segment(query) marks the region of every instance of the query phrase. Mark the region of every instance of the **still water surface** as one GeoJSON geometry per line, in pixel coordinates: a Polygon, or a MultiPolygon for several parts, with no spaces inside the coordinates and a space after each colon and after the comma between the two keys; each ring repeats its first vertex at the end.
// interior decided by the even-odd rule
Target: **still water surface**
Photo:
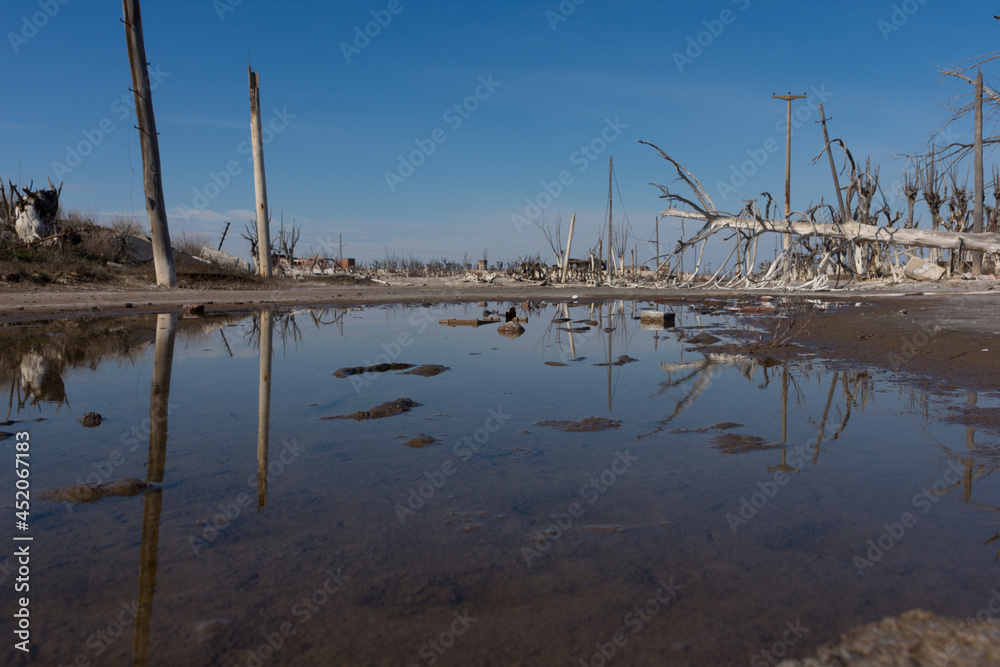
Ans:
{"type": "MultiPolygon", "coordinates": [[[[676,329],[641,328],[636,303],[593,304],[489,304],[488,311],[516,306],[526,332],[513,340],[497,334],[497,324],[447,326],[440,321],[484,319],[482,304],[279,311],[186,319],[171,315],[27,325],[3,330],[0,369],[10,400],[7,431],[31,432],[31,664],[56,665],[764,665],[806,654],[854,626],[917,607],[964,619],[987,607],[998,577],[997,434],[943,421],[960,407],[997,407],[997,396],[936,396],[912,390],[865,368],[831,371],[817,358],[772,367],[735,355],[705,354],[681,338],[749,323],[725,311],[700,316],[689,305],[661,306],[678,314],[676,329]],[[129,478],[151,481],[150,491],[86,503],[42,501],[40,491],[129,478]],[[337,369],[386,362],[444,365],[448,370],[429,377],[394,371],[335,377],[337,369]],[[421,404],[378,420],[335,419],[403,397],[421,404]],[[567,432],[541,422],[591,419],[611,428],[567,432]],[[93,410],[105,420],[89,429],[76,420],[93,410]]],[[[13,437],[2,441],[4,489],[14,489],[13,437]]],[[[29,664],[8,638],[0,652],[4,664],[29,664]]],[[[11,555],[0,558],[5,587],[12,587],[11,555]]]]}

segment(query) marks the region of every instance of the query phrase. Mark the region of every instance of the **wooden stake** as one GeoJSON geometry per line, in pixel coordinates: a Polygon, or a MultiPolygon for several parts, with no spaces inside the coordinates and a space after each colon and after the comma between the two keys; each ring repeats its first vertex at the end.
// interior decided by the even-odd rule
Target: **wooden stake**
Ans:
{"type": "Polygon", "coordinates": [[[260,104],[259,81],[259,75],[248,66],[250,89],[251,115],[251,127],[255,185],[258,247],[258,274],[265,277],[272,277],[268,206],[266,188],[260,104]]]}
{"type": "Polygon", "coordinates": [[[146,207],[150,228],[155,272],[158,285],[173,287],[177,282],[164,200],[157,132],[155,122],[143,35],[139,0],[123,0],[124,21],[134,97],[143,163],[143,173],[146,207]]]}

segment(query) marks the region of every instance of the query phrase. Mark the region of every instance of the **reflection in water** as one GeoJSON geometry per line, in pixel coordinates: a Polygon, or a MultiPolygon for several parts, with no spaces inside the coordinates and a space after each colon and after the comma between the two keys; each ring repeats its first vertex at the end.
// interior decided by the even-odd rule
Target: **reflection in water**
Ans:
{"type": "MultiPolygon", "coordinates": [[[[272,348],[272,314],[270,310],[262,310],[259,315],[260,336],[259,341],[259,389],[258,410],[257,487],[257,508],[259,512],[267,503],[268,448],[269,444],[271,388],[272,348]]],[[[287,331],[289,327],[283,327],[283,331],[287,331]]],[[[297,326],[293,331],[298,331],[297,326]]]]}
{"type": "Polygon", "coordinates": [[[38,352],[32,351],[24,354],[20,362],[20,382],[18,394],[18,412],[24,406],[26,401],[30,400],[33,406],[41,402],[47,402],[56,404],[57,408],[67,401],[62,376],[62,361],[61,356],[57,354],[49,359],[38,352]]]}
{"type": "MultiPolygon", "coordinates": [[[[744,664],[776,640],[771,635],[796,617],[813,630],[793,649],[799,656],[857,624],[921,605],[949,615],[975,614],[994,576],[997,454],[989,457],[991,433],[940,423],[947,398],[901,390],[897,395],[862,369],[833,372],[809,360],[783,364],[694,349],[684,341],[701,328],[734,327],[725,317],[678,304],[676,330],[643,330],[635,316],[642,306],[617,300],[603,303],[517,304],[534,315],[516,344],[499,341],[491,327],[439,327],[439,319],[477,319],[488,304],[260,312],[219,321],[140,318],[114,321],[117,333],[84,322],[85,336],[32,336],[35,353],[61,362],[65,395],[87,394],[111,418],[99,429],[83,429],[53,403],[40,402],[39,441],[50,443],[37,469],[59,486],[91,471],[143,419],[120,406],[150,386],[147,480],[159,485],[143,498],[138,608],[131,646],[120,640],[99,657],[86,644],[135,595],[136,499],[109,498],[66,514],[49,506],[40,537],[45,539],[46,640],[37,664],[71,664],[78,653],[102,665],[131,664],[418,664],[461,613],[477,619],[438,664],[577,664],[625,626],[622,619],[654,592],[657,578],[683,585],[679,597],[650,617],[618,657],[621,664],[744,664]],[[965,466],[933,491],[939,502],[877,563],[877,576],[857,578],[850,560],[941,473],[942,460],[965,466]],[[400,362],[448,364],[452,370],[433,378],[384,372],[359,385],[330,374],[381,354],[400,362]],[[377,422],[321,421],[405,395],[423,406],[377,422]],[[712,446],[715,428],[763,438],[778,449],[723,455],[712,446]],[[536,428],[542,420],[579,421],[604,412],[620,426],[606,431],[565,433],[536,428]],[[527,568],[519,550],[538,533],[547,551],[527,568]],[[737,536],[726,522],[744,499],[756,499],[737,536]],[[269,457],[270,427],[299,441],[269,457]],[[335,597],[324,585],[342,566],[349,577],[335,597]],[[403,444],[421,435],[433,443],[417,449],[403,444]],[[297,463],[299,442],[310,453],[308,466],[297,463]],[[167,434],[167,403],[172,391],[176,405],[167,434]],[[257,462],[246,456],[256,435],[257,462]],[[623,353],[639,361],[615,366],[623,353]]],[[[23,348],[0,358],[8,378],[20,383],[23,348]]],[[[997,399],[980,393],[967,404],[991,407],[997,399]]],[[[115,478],[136,473],[116,463],[115,478]]]]}
{"type": "MultiPolygon", "coordinates": [[[[164,481],[168,428],[169,398],[177,322],[177,314],[162,314],[157,316],[153,373],[150,394],[150,433],[146,481],[159,484],[164,481]]],[[[138,602],[132,649],[132,666],[144,667],[148,664],[150,627],[156,582],[160,526],[164,490],[158,488],[145,492],[143,512],[138,602]]]]}

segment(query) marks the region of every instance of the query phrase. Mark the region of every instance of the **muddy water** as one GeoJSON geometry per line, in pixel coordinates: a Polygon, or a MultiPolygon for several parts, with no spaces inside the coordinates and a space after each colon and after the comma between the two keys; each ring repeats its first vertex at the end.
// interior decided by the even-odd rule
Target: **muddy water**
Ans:
{"type": "MultiPolygon", "coordinates": [[[[675,305],[677,328],[645,329],[637,318],[642,303],[517,307],[525,333],[509,340],[484,320],[483,306],[460,305],[259,313],[191,320],[170,316],[54,323],[0,331],[0,376],[10,397],[7,432],[29,431],[33,491],[135,478],[155,485],[141,494],[80,503],[31,502],[31,656],[27,661],[7,638],[0,652],[3,664],[86,665],[763,665],[805,654],[851,627],[916,607],[951,616],[971,617],[989,606],[997,578],[999,500],[995,475],[997,435],[948,421],[960,407],[998,407],[997,396],[933,396],[910,391],[862,368],[832,373],[816,358],[775,366],[706,351],[683,340],[753,324],[722,308],[675,305]],[[448,369],[426,377],[395,370],[336,376],[337,369],[384,364],[440,365],[448,369]],[[87,429],[76,419],[100,412],[102,425],[87,429]],[[381,418],[322,419],[375,412],[381,418]],[[406,410],[372,410],[390,403],[406,410]]],[[[0,482],[14,496],[13,438],[7,438],[0,482]]],[[[0,575],[13,588],[9,548],[0,575]]],[[[511,303],[487,306],[503,315],[511,303]]]]}

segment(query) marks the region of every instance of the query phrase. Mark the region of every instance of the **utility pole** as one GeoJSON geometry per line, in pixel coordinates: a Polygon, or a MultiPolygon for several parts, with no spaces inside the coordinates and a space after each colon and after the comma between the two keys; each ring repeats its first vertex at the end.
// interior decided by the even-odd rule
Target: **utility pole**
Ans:
{"type": "Polygon", "coordinates": [[[568,265],[571,255],[570,256],[575,224],[575,211],[571,218],[566,249],[562,267],[561,278],[560,282],[565,283],[566,281],[568,265]]]}
{"type": "Polygon", "coordinates": [[[176,276],[164,199],[158,142],[144,42],[139,0],[123,0],[124,21],[134,97],[143,163],[143,176],[147,215],[149,221],[156,279],[159,286],[176,287],[176,276]]]}
{"type": "Polygon", "coordinates": [[[609,235],[608,260],[608,282],[610,283],[613,276],[613,268],[612,257],[613,251],[612,228],[612,208],[613,206],[612,197],[613,161],[613,157],[609,159],[609,203],[608,201],[609,211],[608,227],[609,235]]]}
{"type": "Polygon", "coordinates": [[[270,248],[269,221],[264,164],[259,85],[259,75],[248,65],[251,109],[251,127],[256,203],[258,250],[258,274],[264,277],[272,277],[270,248]]]}
{"type": "MultiPolygon", "coordinates": [[[[974,163],[975,194],[974,211],[972,233],[983,233],[984,211],[983,131],[983,76],[979,69],[976,80],[975,103],[974,163]]],[[[983,253],[975,250],[972,254],[972,273],[978,275],[982,273],[982,265],[983,253]]]]}
{"type": "Polygon", "coordinates": [[[659,238],[659,224],[660,216],[657,214],[655,226],[656,246],[656,257],[657,275],[658,271],[660,262],[659,258],[660,254],[659,247],[660,249],[659,238]]]}
{"type": "Polygon", "coordinates": [[[822,126],[825,145],[827,150],[834,184],[840,211],[842,224],[847,222],[848,220],[841,190],[839,186],[839,181],[828,134],[826,122],[827,120],[822,103],[819,103],[818,107],[820,112],[821,118],[820,122],[822,126]]]}
{"type": "MultiPolygon", "coordinates": [[[[787,104],[786,145],[786,172],[785,195],[785,221],[789,223],[790,213],[790,152],[791,130],[791,103],[793,100],[805,98],[807,95],[794,95],[790,94],[782,95],[773,94],[771,98],[785,100],[787,104]]],[[[784,280],[788,280],[789,276],[790,259],[786,253],[785,262],[784,280]]],[[[783,238],[783,247],[787,251],[791,244],[791,235],[785,234],[783,238]]]]}
{"type": "Polygon", "coordinates": [[[222,235],[218,248],[220,252],[224,242],[224,241],[231,223],[230,221],[227,221],[226,226],[222,235]]]}

